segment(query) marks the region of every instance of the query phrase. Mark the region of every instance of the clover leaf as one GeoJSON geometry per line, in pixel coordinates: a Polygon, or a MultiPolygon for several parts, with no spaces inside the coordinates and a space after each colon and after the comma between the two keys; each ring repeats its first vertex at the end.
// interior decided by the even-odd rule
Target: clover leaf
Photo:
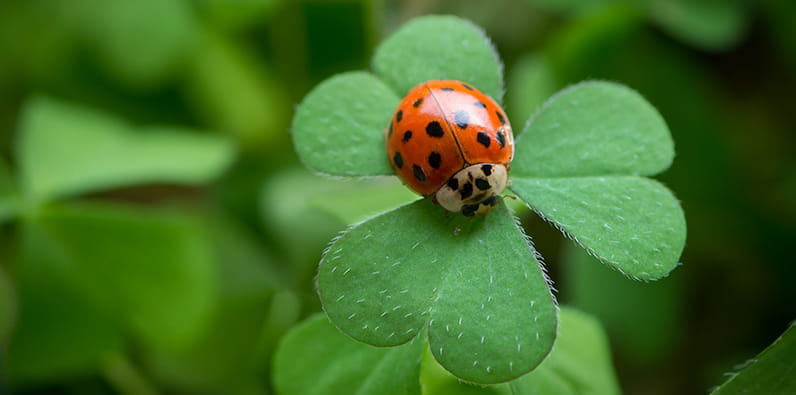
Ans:
{"type": "Polygon", "coordinates": [[[374,218],[351,228],[332,244],[320,263],[318,282],[322,303],[327,314],[338,327],[354,338],[378,346],[395,346],[409,341],[422,331],[427,331],[432,352],[442,365],[462,379],[484,383],[508,381],[535,367],[547,354],[555,336],[555,305],[535,254],[505,206],[501,205],[487,216],[463,225],[458,236],[452,231],[462,219],[448,215],[428,200],[424,199],[374,218]]]}
{"type": "Polygon", "coordinates": [[[512,164],[512,190],[534,210],[570,236],[599,259],[629,276],[644,279],[655,279],[665,276],[675,267],[685,242],[685,220],[678,202],[668,189],[659,183],[639,176],[656,174],[669,166],[673,156],[673,144],[666,125],[655,109],[634,91],[618,84],[598,81],[579,84],[564,90],[552,98],[530,121],[516,141],[516,159],[512,164]]]}
{"type": "MultiPolygon", "coordinates": [[[[335,326],[355,339],[376,346],[397,346],[427,334],[430,351],[443,367],[464,381],[487,384],[512,380],[535,368],[549,353],[556,335],[556,305],[535,250],[503,203],[486,216],[468,222],[423,199],[352,226],[330,245],[319,264],[318,291],[326,314],[335,326]]],[[[643,176],[653,175],[670,166],[674,149],[667,127],[655,109],[634,91],[615,83],[589,82],[561,91],[538,112],[517,139],[510,189],[534,210],[604,262],[634,278],[658,279],[674,268],[684,245],[685,223],[679,203],[664,186],[643,176]]],[[[426,16],[407,23],[375,50],[372,73],[361,71],[332,76],[310,92],[298,108],[293,124],[293,139],[302,162],[317,172],[338,176],[392,175],[384,149],[383,132],[400,97],[411,87],[427,79],[462,79],[498,99],[502,94],[502,73],[499,58],[483,33],[470,23],[452,16],[426,16]]]]}
{"type": "Polygon", "coordinates": [[[463,382],[443,369],[435,360],[427,343],[420,337],[398,347],[386,348],[374,347],[354,341],[342,334],[321,314],[314,315],[295,327],[282,338],[275,352],[272,375],[276,394],[318,394],[339,393],[366,394],[376,392],[380,394],[513,394],[517,395],[544,394],[619,394],[619,386],[612,366],[607,337],[596,319],[573,308],[561,307],[560,337],[550,355],[537,369],[517,380],[497,385],[479,386],[463,382]],[[308,363],[295,363],[298,359],[308,363]]]}
{"type": "Polygon", "coordinates": [[[450,16],[427,16],[410,21],[383,42],[377,49],[373,58],[374,72],[388,85],[401,96],[417,84],[434,79],[453,79],[469,82],[477,86],[483,92],[497,100],[502,99],[503,89],[503,80],[502,65],[498,55],[488,38],[480,28],[465,20],[450,16]]]}
{"type": "Polygon", "coordinates": [[[423,349],[423,340],[419,339],[399,347],[389,348],[375,348],[353,341],[336,330],[322,314],[316,314],[294,328],[282,338],[274,354],[273,382],[276,392],[280,394],[364,394],[376,393],[388,395],[395,394],[420,394],[420,355],[423,349]],[[295,363],[298,359],[303,363],[295,363]]]}

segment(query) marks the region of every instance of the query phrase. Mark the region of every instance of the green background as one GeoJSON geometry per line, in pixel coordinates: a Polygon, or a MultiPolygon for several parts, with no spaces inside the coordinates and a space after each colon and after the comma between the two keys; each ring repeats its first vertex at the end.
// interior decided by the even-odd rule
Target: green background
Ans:
{"type": "Polygon", "coordinates": [[[0,2],[0,393],[271,393],[276,387],[271,375],[274,349],[289,329],[321,309],[313,284],[319,259],[329,240],[348,225],[413,199],[394,179],[336,180],[314,176],[297,161],[289,133],[294,107],[314,85],[338,72],[369,69],[397,59],[370,60],[377,43],[412,17],[428,14],[455,14],[483,27],[504,61],[506,110],[516,130],[555,91],[584,79],[611,79],[635,89],[660,111],[675,140],[673,167],[657,177],[680,199],[689,224],[682,264],[668,278],[649,284],[633,282],[579,252],[555,229],[525,209],[516,212],[544,259],[560,303],[593,314],[607,332],[619,384],[625,393],[702,393],[726,380],[724,375],[771,344],[796,316],[796,270],[791,249],[796,239],[796,120],[793,98],[796,78],[796,6],[787,0],[743,1],[592,1],[521,0],[473,1],[175,0],[171,1],[35,0],[0,2]]]}

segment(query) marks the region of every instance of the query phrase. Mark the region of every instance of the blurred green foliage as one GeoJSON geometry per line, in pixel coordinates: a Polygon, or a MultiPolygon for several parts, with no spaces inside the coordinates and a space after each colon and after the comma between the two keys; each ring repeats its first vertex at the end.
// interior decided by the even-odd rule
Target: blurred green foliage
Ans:
{"type": "Polygon", "coordinates": [[[519,211],[557,286],[560,300],[594,314],[607,330],[622,390],[631,393],[701,393],[722,381],[722,374],[755,355],[786,329],[796,313],[795,269],[790,248],[796,240],[796,119],[792,97],[796,84],[796,4],[786,0],[721,2],[498,0],[494,1],[224,0],[125,1],[121,0],[11,0],[0,2],[0,393],[271,393],[272,351],[287,330],[319,309],[313,280],[322,249],[347,224],[408,199],[404,189],[374,181],[378,196],[357,182],[331,184],[300,169],[288,136],[293,108],[314,84],[339,71],[368,68],[375,43],[413,16],[449,12],[472,20],[490,35],[506,62],[508,115],[520,126],[548,94],[585,78],[612,79],[636,89],[660,111],[674,136],[676,160],[662,180],[678,194],[690,223],[682,267],[653,287],[611,286],[618,273],[583,264],[561,249],[567,243],[549,226],[519,211]]]}

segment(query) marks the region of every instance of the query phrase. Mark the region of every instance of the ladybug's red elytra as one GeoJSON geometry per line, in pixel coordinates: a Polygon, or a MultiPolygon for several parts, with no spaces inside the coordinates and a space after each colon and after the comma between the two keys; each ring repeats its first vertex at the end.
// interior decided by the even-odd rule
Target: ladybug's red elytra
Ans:
{"type": "Polygon", "coordinates": [[[493,99],[466,83],[454,80],[433,80],[416,85],[400,102],[385,132],[387,156],[398,177],[412,190],[425,197],[432,197],[433,201],[449,211],[460,213],[468,217],[484,215],[497,205],[508,180],[509,165],[513,158],[514,150],[513,132],[504,111],[493,99]]]}

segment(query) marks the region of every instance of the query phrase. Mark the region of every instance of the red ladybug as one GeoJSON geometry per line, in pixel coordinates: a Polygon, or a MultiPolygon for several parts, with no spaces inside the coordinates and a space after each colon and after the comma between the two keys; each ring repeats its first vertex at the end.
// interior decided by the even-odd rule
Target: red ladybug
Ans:
{"type": "Polygon", "coordinates": [[[514,151],[512,130],[504,111],[493,99],[464,82],[452,80],[435,80],[422,83],[410,90],[400,103],[386,131],[386,148],[389,160],[396,173],[409,188],[425,197],[433,196],[433,201],[451,212],[460,212],[467,217],[483,215],[496,206],[507,183],[509,167],[514,151]]]}

